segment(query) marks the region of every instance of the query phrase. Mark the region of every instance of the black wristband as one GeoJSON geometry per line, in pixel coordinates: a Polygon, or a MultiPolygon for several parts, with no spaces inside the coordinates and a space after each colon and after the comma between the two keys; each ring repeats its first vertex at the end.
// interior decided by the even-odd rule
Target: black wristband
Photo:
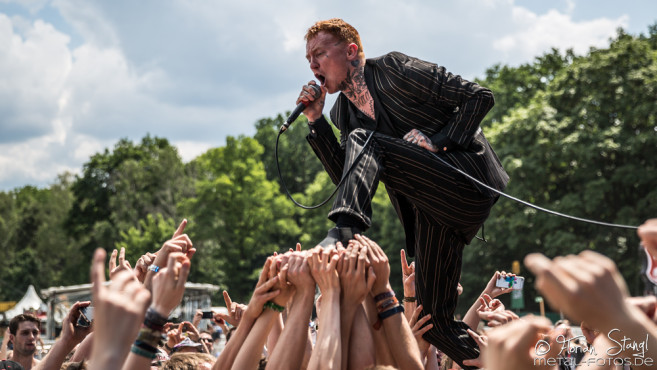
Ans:
{"type": "Polygon", "coordinates": [[[398,313],[404,312],[404,308],[403,305],[399,305],[395,307],[383,312],[379,313],[378,316],[380,320],[383,320],[394,315],[398,313]]]}

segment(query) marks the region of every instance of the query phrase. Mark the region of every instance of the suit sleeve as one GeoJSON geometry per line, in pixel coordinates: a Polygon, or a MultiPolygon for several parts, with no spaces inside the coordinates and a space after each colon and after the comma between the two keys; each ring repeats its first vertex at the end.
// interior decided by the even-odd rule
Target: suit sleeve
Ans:
{"type": "Polygon", "coordinates": [[[386,65],[393,67],[392,77],[396,86],[407,95],[410,100],[421,104],[430,104],[437,110],[449,113],[451,117],[445,125],[438,128],[431,136],[432,142],[441,148],[445,144],[455,143],[464,148],[469,146],[478,130],[482,120],[494,104],[493,94],[490,90],[446,71],[444,67],[399,53],[393,52],[386,57],[386,65]]]}
{"type": "Polygon", "coordinates": [[[344,150],[338,142],[328,122],[323,115],[318,120],[309,125],[310,131],[306,138],[315,153],[322,163],[333,183],[337,185],[340,180],[342,175],[345,157],[344,150]]]}

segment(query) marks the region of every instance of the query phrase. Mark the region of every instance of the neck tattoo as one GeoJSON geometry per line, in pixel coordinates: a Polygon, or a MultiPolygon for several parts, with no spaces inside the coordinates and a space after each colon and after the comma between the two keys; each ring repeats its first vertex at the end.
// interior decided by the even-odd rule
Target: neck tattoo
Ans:
{"type": "Polygon", "coordinates": [[[364,66],[359,60],[355,60],[350,63],[354,68],[349,71],[345,80],[340,85],[340,89],[350,101],[355,104],[357,108],[371,118],[375,119],[373,99],[366,84],[364,74],[364,66]]]}

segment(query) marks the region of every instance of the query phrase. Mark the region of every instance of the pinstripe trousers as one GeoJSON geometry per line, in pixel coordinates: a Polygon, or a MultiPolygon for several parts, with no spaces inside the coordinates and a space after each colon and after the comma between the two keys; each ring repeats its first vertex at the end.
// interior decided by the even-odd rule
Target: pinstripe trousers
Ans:
{"type": "MultiPolygon", "coordinates": [[[[457,300],[457,286],[461,273],[462,254],[466,241],[465,235],[474,235],[487,217],[496,199],[482,195],[468,179],[436,159],[432,153],[410,142],[375,132],[364,152],[338,192],[329,216],[334,221],[341,212],[357,217],[367,226],[371,226],[371,202],[380,179],[388,190],[409,200],[415,212],[416,288],[418,303],[424,306],[422,315],[431,314],[432,328],[423,337],[461,365],[463,360],[478,358],[479,352],[477,344],[466,332],[468,325],[453,319],[457,300]]],[[[358,155],[371,131],[359,128],[350,132],[345,149],[344,171],[348,171],[358,155]]],[[[330,157],[323,152],[319,159],[330,157]]]]}

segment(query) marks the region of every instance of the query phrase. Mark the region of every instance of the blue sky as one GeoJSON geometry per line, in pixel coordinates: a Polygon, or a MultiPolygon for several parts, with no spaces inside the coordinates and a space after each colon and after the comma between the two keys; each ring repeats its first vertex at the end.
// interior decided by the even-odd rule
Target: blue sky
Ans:
{"type": "Polygon", "coordinates": [[[48,186],[63,171],[79,173],[84,162],[93,154],[113,145],[123,136],[137,141],[148,133],[169,139],[187,162],[211,147],[223,145],[227,135],[253,134],[255,121],[292,109],[301,85],[312,78],[305,57],[303,33],[316,20],[341,16],[360,31],[367,57],[396,50],[437,63],[468,79],[483,76],[485,69],[497,63],[516,65],[527,62],[553,47],[586,53],[590,46],[605,47],[620,26],[632,34],[647,33],[649,25],[657,23],[657,1],[563,0],[548,1],[512,0],[407,0],[326,1],[321,4],[289,0],[271,1],[179,0],[0,0],[0,191],[26,185],[48,186]]]}

